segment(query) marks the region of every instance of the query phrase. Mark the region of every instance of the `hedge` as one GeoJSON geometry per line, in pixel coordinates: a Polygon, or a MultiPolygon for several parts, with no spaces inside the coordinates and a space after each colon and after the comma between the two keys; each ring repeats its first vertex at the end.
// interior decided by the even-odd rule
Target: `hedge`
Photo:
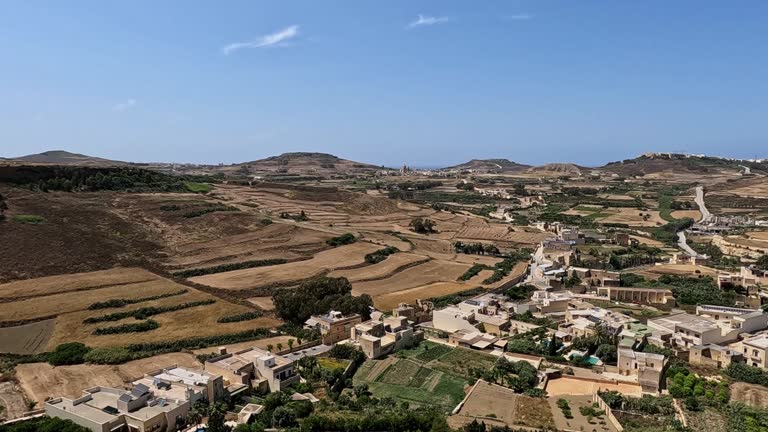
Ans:
{"type": "Polygon", "coordinates": [[[229,323],[245,321],[253,320],[261,317],[264,315],[262,311],[252,311],[244,313],[222,317],[217,320],[218,323],[229,323]]]}
{"type": "Polygon", "coordinates": [[[243,269],[259,267],[275,265],[287,263],[287,259],[276,258],[278,259],[254,260],[235,263],[225,264],[209,267],[185,270],[173,273],[174,276],[186,278],[211,274],[224,272],[243,269]]]}
{"type": "Polygon", "coordinates": [[[189,289],[183,289],[178,291],[170,293],[153,296],[131,299],[112,299],[102,302],[97,302],[92,304],[87,308],[91,310],[110,308],[118,308],[127,305],[156,300],[181,295],[187,293],[189,289]]]}
{"type": "Polygon", "coordinates": [[[98,328],[92,333],[95,335],[103,335],[127,333],[133,333],[150,331],[159,328],[160,324],[155,321],[150,319],[139,323],[123,324],[118,326],[98,328]]]}
{"type": "Polygon", "coordinates": [[[110,321],[116,321],[127,318],[132,317],[136,319],[145,319],[152,316],[164,313],[176,311],[198,306],[211,304],[217,301],[213,299],[184,303],[172,306],[158,307],[146,307],[130,311],[113,313],[95,317],[90,317],[84,320],[83,323],[87,324],[110,321]]]}

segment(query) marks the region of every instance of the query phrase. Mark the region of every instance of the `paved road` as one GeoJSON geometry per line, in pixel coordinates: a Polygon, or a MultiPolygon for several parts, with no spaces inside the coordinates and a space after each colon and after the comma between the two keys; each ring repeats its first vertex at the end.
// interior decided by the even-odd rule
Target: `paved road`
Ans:
{"type": "Polygon", "coordinates": [[[687,240],[684,231],[680,231],[676,234],[678,234],[678,247],[684,251],[685,252],[692,256],[698,256],[698,253],[693,250],[687,243],[687,240]]]}
{"type": "Polygon", "coordinates": [[[709,221],[712,216],[706,207],[704,199],[704,194],[703,187],[699,186],[696,189],[696,196],[695,201],[698,206],[701,213],[702,217],[699,223],[703,223],[709,221]]]}
{"type": "Polygon", "coordinates": [[[741,174],[746,175],[750,175],[751,173],[751,168],[750,168],[746,166],[738,165],[742,168],[744,168],[744,172],[741,174]]]}

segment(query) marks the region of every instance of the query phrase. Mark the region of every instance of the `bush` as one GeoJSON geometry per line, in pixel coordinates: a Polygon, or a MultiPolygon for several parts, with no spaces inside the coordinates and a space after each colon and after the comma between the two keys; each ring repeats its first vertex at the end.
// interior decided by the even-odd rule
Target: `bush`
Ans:
{"type": "Polygon", "coordinates": [[[252,311],[244,313],[222,317],[217,320],[218,323],[229,323],[245,321],[253,320],[261,317],[265,314],[261,311],[252,311]]]}
{"type": "Polygon", "coordinates": [[[0,425],[0,432],[90,432],[90,429],[84,427],[77,424],[70,420],[65,420],[60,418],[44,416],[15,423],[6,425],[0,425]]]}
{"type": "Polygon", "coordinates": [[[224,264],[210,267],[185,270],[173,273],[173,275],[178,277],[187,278],[224,272],[243,269],[283,264],[289,262],[285,259],[278,258],[276,259],[253,260],[236,263],[224,264]]]}
{"type": "Polygon", "coordinates": [[[84,362],[84,357],[91,349],[79,342],[60,344],[54,351],[48,354],[47,359],[50,364],[55,366],[81,364],[84,362]]]}
{"type": "Polygon", "coordinates": [[[84,356],[84,361],[88,363],[112,365],[124,363],[133,359],[133,354],[124,347],[104,347],[102,348],[97,348],[93,349],[84,356]]]}
{"type": "Polygon", "coordinates": [[[132,311],[120,312],[93,317],[86,318],[83,323],[88,324],[112,321],[116,321],[131,317],[138,319],[145,319],[159,314],[176,311],[198,306],[212,304],[217,301],[213,299],[206,300],[189,302],[171,306],[149,307],[140,308],[132,311]]]}
{"type": "Polygon", "coordinates": [[[95,335],[102,335],[117,334],[128,333],[147,332],[159,328],[160,324],[155,321],[150,319],[139,323],[123,324],[118,326],[98,328],[92,333],[95,335]]]}
{"type": "Polygon", "coordinates": [[[460,281],[467,281],[469,280],[481,272],[482,270],[491,269],[491,267],[487,265],[483,264],[474,264],[463,274],[457,279],[460,281]]]}
{"type": "Polygon", "coordinates": [[[370,264],[375,264],[384,261],[388,256],[393,254],[399,252],[399,249],[393,246],[389,246],[385,248],[365,255],[365,261],[370,264]]]}
{"type": "Polygon", "coordinates": [[[88,309],[93,310],[111,308],[117,308],[132,304],[162,299],[180,295],[187,293],[189,289],[183,289],[178,291],[170,293],[153,296],[131,299],[112,299],[102,302],[97,302],[89,305],[88,309]]]}
{"type": "Polygon", "coordinates": [[[45,218],[41,216],[35,215],[17,215],[13,217],[14,221],[27,224],[41,224],[45,222],[45,218]]]}
{"type": "Polygon", "coordinates": [[[221,204],[211,205],[187,212],[181,215],[185,218],[193,218],[201,216],[209,213],[218,212],[230,212],[239,211],[239,209],[235,207],[221,204]]]}
{"type": "Polygon", "coordinates": [[[191,182],[185,182],[185,186],[188,191],[196,193],[206,193],[212,191],[212,187],[209,183],[191,182]]]}
{"type": "Polygon", "coordinates": [[[334,247],[338,246],[351,244],[356,242],[357,238],[351,233],[347,233],[340,236],[334,237],[326,241],[327,244],[334,247]]]}

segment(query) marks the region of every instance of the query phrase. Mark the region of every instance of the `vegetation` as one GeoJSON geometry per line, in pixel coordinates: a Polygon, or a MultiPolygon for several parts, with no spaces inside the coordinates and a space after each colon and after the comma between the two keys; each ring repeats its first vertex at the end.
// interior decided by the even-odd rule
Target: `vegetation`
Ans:
{"type": "Polygon", "coordinates": [[[132,317],[138,320],[146,319],[152,316],[164,313],[176,311],[198,306],[207,305],[215,303],[216,299],[208,299],[206,300],[183,303],[171,306],[161,306],[145,307],[131,311],[119,312],[93,317],[86,318],[83,323],[87,324],[112,321],[116,321],[132,317]]]}
{"type": "Polygon", "coordinates": [[[759,368],[736,362],[732,362],[724,371],[724,374],[733,379],[738,381],[765,386],[768,386],[768,371],[759,368]]]}
{"type": "Polygon", "coordinates": [[[41,216],[37,215],[15,215],[13,218],[14,221],[27,224],[41,224],[45,222],[45,218],[41,216]]]}
{"type": "Polygon", "coordinates": [[[198,181],[207,182],[212,178],[188,176],[174,176],[139,168],[127,167],[97,167],[36,165],[34,166],[9,166],[0,168],[0,182],[10,183],[43,191],[64,191],[68,192],[83,191],[96,191],[105,190],[135,192],[142,191],[183,192],[189,191],[186,183],[198,181]]]}
{"type": "Polygon", "coordinates": [[[370,318],[370,308],[373,304],[372,298],[366,294],[356,297],[351,295],[352,286],[348,279],[322,276],[305,280],[298,288],[283,288],[276,290],[272,297],[277,316],[294,324],[301,325],[312,315],[323,314],[331,310],[335,310],[347,315],[356,313],[361,315],[365,321],[370,318]]]}
{"type": "Polygon", "coordinates": [[[689,228],[694,224],[694,220],[690,218],[683,218],[666,224],[652,231],[652,236],[657,240],[670,245],[676,244],[678,237],[677,233],[689,228]]]}
{"type": "Polygon", "coordinates": [[[755,263],[757,267],[763,270],[768,270],[768,255],[762,255],[755,263]]]}
{"type": "Polygon", "coordinates": [[[95,348],[89,351],[84,357],[84,361],[87,363],[112,365],[124,363],[133,359],[133,354],[124,347],[103,347],[101,348],[95,348]]]}
{"type": "Polygon", "coordinates": [[[5,212],[8,208],[5,198],[1,193],[0,195],[0,221],[3,221],[5,218],[5,212]]]}
{"type": "Polygon", "coordinates": [[[428,234],[436,232],[435,227],[436,223],[430,219],[426,218],[417,217],[412,219],[409,225],[413,230],[414,232],[422,234],[428,234]]]}
{"type": "Polygon", "coordinates": [[[489,266],[484,264],[473,264],[463,275],[459,276],[457,280],[462,281],[467,281],[471,279],[478,274],[483,270],[493,269],[489,266]]]}
{"type": "Polygon", "coordinates": [[[257,260],[252,260],[234,263],[224,264],[210,267],[191,269],[175,272],[172,274],[175,276],[186,278],[218,273],[236,270],[259,267],[269,266],[287,263],[287,259],[278,258],[273,259],[257,260]]]}
{"type": "Polygon", "coordinates": [[[566,419],[573,419],[573,417],[571,409],[569,405],[568,401],[560,397],[557,401],[557,405],[560,409],[566,419]]]}
{"type": "Polygon", "coordinates": [[[182,289],[175,292],[164,294],[133,299],[126,299],[122,298],[118,299],[112,299],[102,302],[97,302],[89,305],[88,309],[93,310],[111,308],[119,308],[127,305],[167,298],[184,294],[188,292],[188,289],[182,289]]]}
{"type": "Polygon", "coordinates": [[[291,219],[295,221],[300,222],[309,220],[308,216],[306,214],[302,209],[298,215],[293,215],[287,212],[281,212],[279,215],[280,218],[285,219],[291,219]]]}
{"type": "Polygon", "coordinates": [[[59,419],[61,418],[45,416],[5,425],[0,425],[0,432],[90,432],[90,429],[81,426],[69,420],[59,419]]]}
{"type": "Polygon", "coordinates": [[[98,328],[92,333],[95,335],[107,335],[111,334],[134,333],[151,331],[160,327],[160,324],[153,320],[150,319],[142,322],[125,324],[117,326],[98,328]]]}
{"type": "Polygon", "coordinates": [[[530,298],[531,293],[537,290],[535,286],[528,284],[518,285],[509,288],[503,293],[511,300],[524,300],[530,298]]]}
{"type": "Polygon", "coordinates": [[[193,218],[202,216],[209,213],[218,212],[235,212],[240,210],[236,207],[220,204],[210,205],[186,212],[181,215],[185,218],[193,218]]]}
{"type": "Polygon", "coordinates": [[[50,364],[55,366],[66,365],[70,365],[83,363],[84,357],[90,349],[82,343],[73,342],[59,345],[52,352],[47,355],[47,360],[50,364]]]}
{"type": "Polygon", "coordinates": [[[457,241],[453,243],[454,250],[458,253],[470,254],[485,255],[500,255],[500,250],[496,246],[492,244],[474,243],[468,243],[466,244],[460,241],[457,241]]]}
{"type": "Polygon", "coordinates": [[[256,319],[261,317],[265,314],[261,311],[252,311],[239,314],[222,317],[217,320],[218,323],[229,323],[247,321],[256,319]]]}
{"type": "Polygon", "coordinates": [[[185,182],[184,184],[187,190],[191,192],[198,193],[205,193],[209,192],[214,188],[210,184],[206,183],[196,182],[185,182]]]}
{"type": "Polygon", "coordinates": [[[427,300],[432,302],[436,309],[445,307],[445,306],[457,304],[465,300],[476,296],[487,291],[481,287],[462,291],[457,293],[431,298],[427,300]]]}
{"type": "Polygon", "coordinates": [[[685,400],[686,407],[695,412],[701,404],[726,404],[729,399],[728,386],[726,382],[716,382],[707,380],[687,371],[681,371],[676,373],[670,381],[669,387],[669,392],[672,397],[685,400]]]}
{"type": "Polygon", "coordinates": [[[529,392],[536,387],[538,381],[536,368],[526,361],[511,362],[501,356],[496,362],[492,369],[476,368],[472,369],[473,375],[486,381],[494,383],[511,388],[517,393],[525,393],[529,392]]]}
{"type": "Polygon", "coordinates": [[[388,256],[399,252],[399,249],[393,246],[389,246],[380,250],[365,255],[365,261],[370,264],[375,264],[384,261],[388,256]]]}
{"type": "Polygon", "coordinates": [[[509,253],[503,261],[495,264],[495,270],[493,275],[483,281],[484,284],[491,284],[499,281],[508,276],[514,267],[516,263],[529,260],[532,252],[530,249],[521,249],[517,251],[509,253]]]}
{"type": "Polygon", "coordinates": [[[344,234],[327,240],[326,243],[331,246],[335,247],[355,243],[357,239],[354,234],[350,233],[346,233],[344,234]]]}

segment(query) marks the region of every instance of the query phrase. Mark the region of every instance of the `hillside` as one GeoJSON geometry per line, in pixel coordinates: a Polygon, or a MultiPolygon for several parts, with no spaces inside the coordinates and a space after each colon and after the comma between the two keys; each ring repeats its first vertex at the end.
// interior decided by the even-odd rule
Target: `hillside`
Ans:
{"type": "Polygon", "coordinates": [[[482,173],[501,173],[521,171],[531,166],[522,164],[505,159],[473,159],[469,161],[455,166],[443,168],[446,170],[457,170],[461,171],[465,170],[482,173]]]}
{"type": "Polygon", "coordinates": [[[687,155],[681,154],[662,154],[655,153],[643,155],[632,159],[608,163],[600,169],[626,177],[642,176],[660,173],[689,174],[703,174],[710,175],[729,174],[734,175],[745,172],[747,166],[753,174],[768,172],[768,164],[720,158],[716,157],[687,155]]]}
{"type": "Polygon", "coordinates": [[[373,173],[384,168],[366,163],[362,163],[340,158],[332,154],[312,152],[292,152],[244,163],[233,165],[240,171],[255,174],[321,176],[373,173]]]}
{"type": "Polygon", "coordinates": [[[570,163],[551,163],[542,166],[532,167],[528,169],[528,172],[546,175],[574,175],[579,176],[583,173],[589,171],[589,169],[570,163]]]}
{"type": "Polygon", "coordinates": [[[127,165],[126,162],[117,161],[59,150],[53,150],[40,153],[13,158],[6,160],[35,164],[75,165],[82,166],[112,166],[127,165]]]}

